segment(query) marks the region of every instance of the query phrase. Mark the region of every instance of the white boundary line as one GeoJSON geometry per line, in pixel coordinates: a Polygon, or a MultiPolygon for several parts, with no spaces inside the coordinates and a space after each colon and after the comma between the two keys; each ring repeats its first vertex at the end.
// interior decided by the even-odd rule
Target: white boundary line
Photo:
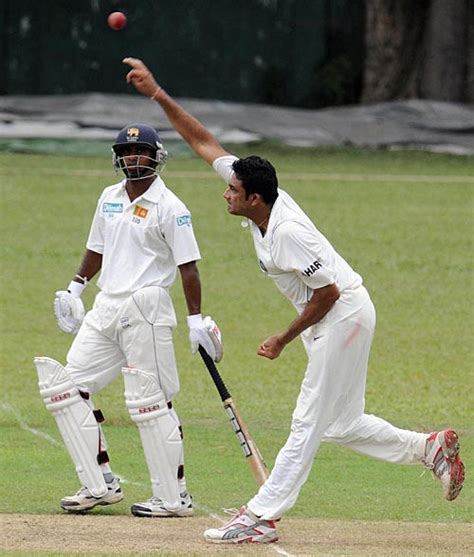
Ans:
{"type": "Polygon", "coordinates": [[[63,445],[47,433],[41,431],[34,428],[30,427],[15,408],[10,404],[1,400],[0,405],[0,409],[5,412],[13,414],[20,426],[20,428],[36,436],[41,437],[47,441],[51,444],[56,447],[62,447],[63,445]]]}
{"type": "MultiPolygon", "coordinates": [[[[58,441],[48,434],[37,429],[30,427],[17,410],[9,403],[4,401],[0,401],[0,410],[13,415],[19,424],[21,429],[44,439],[55,447],[63,447],[63,444],[58,441]]],[[[198,509],[208,514],[209,517],[224,524],[228,521],[226,520],[204,505],[200,505],[193,501],[193,505],[198,509]]],[[[286,557],[294,557],[278,544],[274,543],[267,546],[277,552],[277,553],[286,557]]],[[[146,487],[144,483],[130,481],[117,472],[120,479],[121,483],[142,487],[146,487]]]]}

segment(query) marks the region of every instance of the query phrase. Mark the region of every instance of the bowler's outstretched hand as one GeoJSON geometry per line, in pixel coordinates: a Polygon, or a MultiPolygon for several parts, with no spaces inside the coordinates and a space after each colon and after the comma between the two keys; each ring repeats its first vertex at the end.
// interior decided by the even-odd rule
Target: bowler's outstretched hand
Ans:
{"type": "Polygon", "coordinates": [[[139,59],[131,57],[127,57],[122,60],[125,64],[129,65],[132,69],[127,73],[126,78],[127,82],[132,84],[140,93],[151,98],[157,91],[159,87],[153,75],[144,63],[139,59]]]}

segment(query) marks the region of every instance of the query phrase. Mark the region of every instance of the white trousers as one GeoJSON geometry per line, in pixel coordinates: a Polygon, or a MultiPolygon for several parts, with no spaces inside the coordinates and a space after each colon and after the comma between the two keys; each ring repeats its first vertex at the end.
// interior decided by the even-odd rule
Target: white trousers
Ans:
{"type": "Polygon", "coordinates": [[[176,318],[172,302],[167,290],[157,286],[150,286],[139,290],[132,295],[127,297],[109,296],[101,292],[97,295],[92,310],[87,313],[83,323],[68,353],[66,369],[71,378],[79,389],[93,394],[101,390],[121,374],[122,367],[126,366],[155,372],[167,401],[171,401],[179,390],[179,382],[171,333],[176,325],[176,318]]]}
{"type": "MultiPolygon", "coordinates": [[[[88,312],[67,356],[66,370],[79,390],[92,394],[100,391],[120,375],[123,366],[141,369],[155,373],[166,399],[169,403],[179,391],[179,381],[172,338],[172,333],[177,323],[172,301],[167,290],[157,286],[150,286],[139,290],[129,297],[109,296],[101,292],[97,295],[92,310],[88,312]]],[[[107,448],[105,437],[101,431],[100,440],[100,450],[104,452],[107,448]]],[[[175,411],[172,407],[169,414],[180,428],[180,422],[175,411]]],[[[180,466],[184,464],[184,454],[181,446],[180,466]]],[[[87,402],[92,406],[92,400],[87,402]]]]}
{"type": "Polygon", "coordinates": [[[255,496],[248,502],[248,508],[255,514],[267,520],[278,518],[295,504],[300,491],[308,476],[321,441],[328,441],[346,446],[364,454],[390,462],[407,464],[419,462],[423,456],[427,435],[399,429],[380,418],[364,414],[367,367],[375,325],[375,310],[366,289],[360,287],[354,290],[344,292],[331,310],[320,323],[306,331],[302,336],[309,360],[293,415],[291,431],[286,443],[280,451],[271,474],[255,496]]]}

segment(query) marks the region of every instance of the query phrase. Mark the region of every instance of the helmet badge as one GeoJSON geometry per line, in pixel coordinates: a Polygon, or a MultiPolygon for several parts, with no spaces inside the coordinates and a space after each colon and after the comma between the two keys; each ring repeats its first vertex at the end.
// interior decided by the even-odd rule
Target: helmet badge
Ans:
{"type": "Polygon", "coordinates": [[[134,142],[138,141],[140,132],[139,128],[135,127],[131,127],[127,129],[127,142],[134,142]]]}

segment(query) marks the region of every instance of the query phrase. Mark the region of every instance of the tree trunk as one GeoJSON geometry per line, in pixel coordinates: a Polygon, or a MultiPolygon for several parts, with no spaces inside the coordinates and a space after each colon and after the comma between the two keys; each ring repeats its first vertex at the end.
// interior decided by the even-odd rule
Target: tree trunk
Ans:
{"type": "Polygon", "coordinates": [[[473,41],[474,11],[472,3],[468,0],[366,0],[366,59],[362,102],[384,101],[402,98],[426,98],[449,101],[465,101],[472,100],[473,78],[473,41]]]}
{"type": "Polygon", "coordinates": [[[366,59],[362,102],[369,102],[390,100],[406,96],[407,87],[411,81],[413,67],[417,65],[419,54],[418,50],[422,39],[429,6],[430,0],[366,0],[367,19],[366,24],[366,59]]]}
{"type": "Polygon", "coordinates": [[[424,56],[419,93],[422,98],[428,98],[446,101],[460,101],[464,99],[465,88],[467,49],[467,9],[466,0],[432,0],[430,12],[425,33],[424,56]]]}
{"type": "Polygon", "coordinates": [[[467,52],[466,75],[466,102],[470,103],[474,103],[474,2],[468,2],[467,27],[467,52]]]}

